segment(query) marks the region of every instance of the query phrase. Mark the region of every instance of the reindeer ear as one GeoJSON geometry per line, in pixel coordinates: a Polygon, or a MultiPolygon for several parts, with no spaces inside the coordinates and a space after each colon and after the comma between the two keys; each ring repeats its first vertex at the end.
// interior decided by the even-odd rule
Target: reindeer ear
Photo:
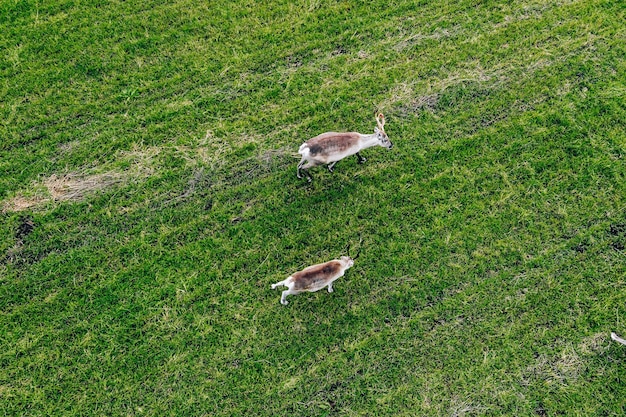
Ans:
{"type": "Polygon", "coordinates": [[[375,127],[374,130],[375,133],[379,133],[380,131],[378,127],[375,127]]]}

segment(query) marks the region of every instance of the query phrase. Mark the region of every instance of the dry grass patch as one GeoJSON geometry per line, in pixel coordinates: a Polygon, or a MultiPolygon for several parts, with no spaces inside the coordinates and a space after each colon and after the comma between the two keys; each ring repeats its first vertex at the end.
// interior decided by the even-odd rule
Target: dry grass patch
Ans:
{"type": "Polygon", "coordinates": [[[47,189],[53,201],[77,201],[83,199],[86,194],[95,192],[109,187],[122,181],[122,175],[118,173],[108,173],[85,176],[78,174],[72,173],[61,176],[53,175],[42,182],[47,189]]]}
{"type": "Polygon", "coordinates": [[[1,203],[2,212],[20,212],[28,209],[41,207],[51,202],[80,201],[90,194],[124,183],[133,178],[145,178],[154,174],[155,159],[160,153],[162,149],[154,147],[142,148],[137,147],[129,151],[122,152],[116,162],[126,163],[128,167],[123,170],[111,169],[105,172],[97,173],[90,173],[85,170],[71,172],[64,174],[54,174],[38,182],[33,183],[29,189],[17,192],[15,196],[1,203]]]}
{"type": "Polygon", "coordinates": [[[17,193],[19,194],[3,203],[3,212],[20,212],[35,207],[39,207],[49,202],[70,201],[77,201],[81,200],[88,194],[107,188],[124,180],[124,176],[119,173],[107,173],[91,175],[86,176],[80,173],[69,173],[61,176],[54,174],[33,187],[35,191],[17,193]]]}
{"type": "Polygon", "coordinates": [[[412,33],[402,37],[403,38],[391,47],[398,52],[402,52],[408,49],[415,47],[425,40],[435,40],[437,41],[462,35],[465,32],[458,26],[448,29],[443,29],[437,28],[431,33],[424,33],[420,32],[416,33],[412,33]]]}
{"type": "MultiPolygon", "coordinates": [[[[137,178],[146,178],[155,174],[158,163],[157,159],[164,149],[156,146],[145,147],[135,146],[131,150],[119,152],[113,164],[117,165],[124,164],[124,168],[109,168],[102,172],[94,173],[93,170],[84,169],[64,174],[53,174],[46,178],[32,184],[30,188],[17,192],[15,196],[0,203],[0,209],[5,213],[22,211],[34,208],[39,208],[52,202],[75,201],[83,200],[88,195],[137,178]]],[[[196,162],[188,164],[192,166],[199,160],[205,160],[189,150],[175,149],[174,152],[182,152],[186,155],[185,159],[196,162]]],[[[62,150],[69,151],[77,146],[77,142],[71,142],[62,150]]],[[[105,170],[101,166],[100,171],[105,170]]]]}
{"type": "Polygon", "coordinates": [[[522,382],[525,385],[529,383],[530,379],[540,380],[544,381],[548,384],[568,385],[577,380],[588,365],[589,359],[595,355],[601,355],[608,349],[608,336],[604,333],[597,333],[583,339],[577,346],[570,344],[566,345],[552,356],[545,354],[539,356],[536,361],[525,370],[522,382]]]}

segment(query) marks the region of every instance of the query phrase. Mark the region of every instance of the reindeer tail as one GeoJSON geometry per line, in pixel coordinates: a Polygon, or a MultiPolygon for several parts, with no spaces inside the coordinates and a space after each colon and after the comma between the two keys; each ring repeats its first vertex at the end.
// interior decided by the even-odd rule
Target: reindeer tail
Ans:
{"type": "Polygon", "coordinates": [[[307,143],[303,143],[299,148],[298,153],[304,156],[305,153],[308,153],[309,149],[309,147],[307,143]]]}
{"type": "Polygon", "coordinates": [[[616,333],[612,332],[611,334],[611,338],[615,341],[620,343],[626,345],[626,340],[625,340],[617,335],[616,333]]]}

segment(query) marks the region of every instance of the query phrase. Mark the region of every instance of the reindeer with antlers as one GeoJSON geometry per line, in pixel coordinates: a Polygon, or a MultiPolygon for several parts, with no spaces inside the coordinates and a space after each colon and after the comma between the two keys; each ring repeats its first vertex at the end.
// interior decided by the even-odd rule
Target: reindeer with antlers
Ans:
{"type": "MultiPolygon", "coordinates": [[[[279,286],[285,286],[289,289],[283,291],[281,296],[280,303],[287,306],[286,296],[290,295],[295,295],[304,292],[315,292],[327,286],[329,294],[334,291],[332,287],[334,281],[343,276],[346,270],[353,266],[355,261],[360,255],[360,247],[353,259],[349,256],[343,256],[339,259],[332,260],[324,263],[313,265],[295,273],[284,280],[270,286],[274,289],[279,286]]],[[[350,244],[347,249],[349,254],[350,244]]]]}
{"type": "Polygon", "coordinates": [[[351,155],[356,155],[359,164],[367,160],[361,156],[359,152],[364,149],[374,146],[380,146],[391,149],[393,145],[384,130],[385,119],[383,114],[380,112],[376,118],[377,126],[374,130],[374,134],[361,134],[357,132],[349,132],[345,133],[329,132],[321,134],[308,140],[300,146],[298,153],[303,156],[297,168],[297,177],[301,179],[303,170],[307,176],[308,182],[312,182],[312,178],[307,169],[323,164],[327,164],[330,172],[333,172],[333,168],[337,162],[351,155]]]}

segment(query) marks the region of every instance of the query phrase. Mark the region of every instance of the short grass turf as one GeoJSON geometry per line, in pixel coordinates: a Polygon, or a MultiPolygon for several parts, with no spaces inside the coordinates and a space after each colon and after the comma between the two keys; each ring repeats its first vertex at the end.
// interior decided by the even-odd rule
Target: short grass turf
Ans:
{"type": "Polygon", "coordinates": [[[600,0],[325,2],[315,0],[258,2],[3,0],[0,11],[0,415],[285,416],[289,415],[472,416],[620,416],[626,414],[626,347],[609,340],[611,331],[626,335],[626,39],[624,3],[600,0]],[[295,177],[298,145],[325,130],[372,132],[376,110],[385,113],[392,151],[376,147],[362,152],[368,161],[360,166],[353,157],[337,164],[334,174],[317,167],[311,187],[295,177]],[[293,297],[285,308],[269,285],[304,267],[348,253],[361,255],[330,295],[325,291],[293,297]]]}

